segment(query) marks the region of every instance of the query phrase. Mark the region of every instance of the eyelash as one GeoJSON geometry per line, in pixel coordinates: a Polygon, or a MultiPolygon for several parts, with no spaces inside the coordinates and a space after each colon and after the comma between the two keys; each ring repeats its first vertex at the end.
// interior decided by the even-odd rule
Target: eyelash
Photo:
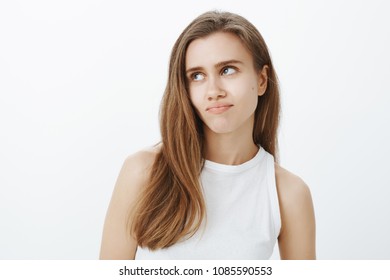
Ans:
{"type": "MultiPolygon", "coordinates": [[[[223,74],[223,73],[226,69],[230,69],[229,68],[234,70],[235,72],[231,74],[227,74],[227,75],[231,75],[237,72],[239,70],[236,67],[227,65],[228,66],[223,67],[220,73],[222,76],[223,74]]],[[[196,72],[192,74],[191,75],[191,79],[192,81],[196,81],[195,78],[195,76],[199,74],[203,75],[204,74],[200,72],[196,72]]]]}

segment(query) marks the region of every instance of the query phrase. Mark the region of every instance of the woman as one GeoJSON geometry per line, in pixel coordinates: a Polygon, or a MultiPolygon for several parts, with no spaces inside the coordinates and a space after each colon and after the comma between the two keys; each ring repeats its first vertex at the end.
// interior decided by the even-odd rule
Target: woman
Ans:
{"type": "Polygon", "coordinates": [[[168,81],[161,107],[161,143],[150,149],[141,151],[128,157],[124,163],[116,184],[107,214],[103,234],[100,259],[269,259],[278,240],[281,259],[315,259],[315,220],[310,192],[303,180],[277,165],[277,133],[280,106],[277,79],[265,42],[255,27],[244,18],[235,14],[219,12],[207,12],[194,20],[182,33],[174,45],[170,60],[168,81]]]}

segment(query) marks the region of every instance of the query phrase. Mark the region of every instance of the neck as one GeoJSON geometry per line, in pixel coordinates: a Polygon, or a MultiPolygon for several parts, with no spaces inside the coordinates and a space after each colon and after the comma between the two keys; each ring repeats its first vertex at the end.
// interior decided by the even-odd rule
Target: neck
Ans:
{"type": "Polygon", "coordinates": [[[216,133],[212,131],[206,127],[204,128],[205,136],[205,147],[204,154],[206,159],[217,163],[229,165],[238,165],[248,161],[254,157],[258,153],[259,148],[253,141],[252,133],[253,125],[248,128],[243,128],[233,132],[229,133],[216,133]]]}

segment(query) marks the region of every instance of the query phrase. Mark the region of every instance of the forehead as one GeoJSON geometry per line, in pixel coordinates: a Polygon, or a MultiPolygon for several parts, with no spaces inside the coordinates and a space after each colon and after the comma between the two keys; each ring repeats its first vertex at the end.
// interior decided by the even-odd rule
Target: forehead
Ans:
{"type": "Polygon", "coordinates": [[[186,56],[186,69],[194,67],[205,67],[212,66],[222,61],[235,60],[241,61],[245,64],[247,63],[253,65],[253,61],[252,56],[248,50],[237,35],[227,32],[217,32],[205,37],[199,38],[191,42],[187,49],[186,56]]]}

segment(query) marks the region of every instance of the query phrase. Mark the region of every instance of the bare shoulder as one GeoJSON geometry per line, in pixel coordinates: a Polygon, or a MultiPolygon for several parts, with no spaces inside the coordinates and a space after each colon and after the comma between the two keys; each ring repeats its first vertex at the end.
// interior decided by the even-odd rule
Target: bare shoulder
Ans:
{"type": "Polygon", "coordinates": [[[140,164],[144,167],[148,167],[149,166],[153,163],[156,156],[161,149],[161,144],[157,144],[159,145],[148,147],[146,147],[126,157],[125,164],[130,164],[135,163],[140,164]]]}
{"type": "Polygon", "coordinates": [[[160,145],[145,148],[137,152],[126,157],[122,167],[122,170],[127,173],[133,177],[134,176],[140,177],[139,179],[145,180],[148,176],[151,168],[155,160],[156,156],[161,149],[161,143],[160,145]]]}
{"type": "Polygon", "coordinates": [[[136,196],[140,191],[147,183],[149,179],[151,170],[156,157],[161,148],[160,146],[155,146],[151,147],[148,147],[138,151],[137,152],[126,157],[123,164],[119,174],[117,180],[114,190],[114,195],[120,196],[123,200],[124,199],[134,200],[136,196]]]}
{"type": "Polygon", "coordinates": [[[151,169],[155,159],[160,149],[159,145],[154,147],[143,149],[131,155],[127,156],[118,175],[107,212],[104,225],[102,239],[100,254],[100,259],[134,259],[137,246],[136,240],[131,236],[127,226],[131,221],[130,213],[139,198],[142,188],[146,186],[149,178],[151,169]]]}
{"type": "Polygon", "coordinates": [[[298,176],[281,167],[275,163],[275,173],[277,189],[278,193],[281,218],[281,230],[278,238],[280,255],[282,259],[316,259],[315,240],[315,220],[314,209],[310,190],[307,184],[298,176]]]}
{"type": "Polygon", "coordinates": [[[275,171],[276,183],[281,202],[287,206],[298,203],[300,201],[311,198],[310,190],[307,184],[303,180],[303,179],[287,170],[275,163],[275,171]]]}

